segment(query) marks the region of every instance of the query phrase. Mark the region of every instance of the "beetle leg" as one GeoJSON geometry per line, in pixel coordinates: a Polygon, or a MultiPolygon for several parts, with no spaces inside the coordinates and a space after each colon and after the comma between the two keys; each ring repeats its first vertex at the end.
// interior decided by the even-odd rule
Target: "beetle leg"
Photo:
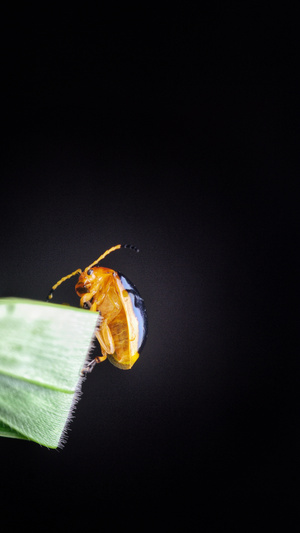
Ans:
{"type": "Polygon", "coordinates": [[[97,301],[94,301],[92,304],[90,300],[86,300],[88,301],[84,301],[82,307],[84,307],[91,311],[97,311],[97,301]]]}
{"type": "Polygon", "coordinates": [[[87,293],[83,295],[80,300],[80,307],[84,307],[84,303],[85,304],[91,300],[93,296],[93,294],[91,293],[87,293]]]}
{"type": "MultiPolygon", "coordinates": [[[[102,337],[99,330],[95,332],[95,335],[99,342],[101,347],[102,356],[98,356],[96,357],[92,360],[82,369],[81,374],[83,377],[86,372],[91,372],[96,364],[105,361],[107,358],[107,350],[110,348],[106,346],[102,337]]],[[[109,329],[108,325],[107,328],[109,329]]],[[[113,349],[114,351],[114,346],[113,349]]]]}
{"type": "Polygon", "coordinates": [[[97,311],[97,302],[93,302],[93,304],[90,304],[90,309],[88,310],[93,311],[97,311]]]}
{"type": "Polygon", "coordinates": [[[105,357],[106,359],[107,354],[113,354],[115,351],[115,346],[111,331],[107,323],[107,320],[103,320],[98,331],[97,330],[95,334],[100,344],[102,353],[105,357]]]}
{"type": "Polygon", "coordinates": [[[86,372],[91,372],[96,364],[97,363],[96,359],[94,359],[88,363],[81,371],[81,375],[84,376],[86,372]]]}
{"type": "Polygon", "coordinates": [[[93,369],[97,363],[103,362],[107,357],[107,355],[100,357],[98,356],[96,357],[87,364],[81,371],[81,375],[84,376],[85,373],[88,372],[90,373],[93,369]]]}

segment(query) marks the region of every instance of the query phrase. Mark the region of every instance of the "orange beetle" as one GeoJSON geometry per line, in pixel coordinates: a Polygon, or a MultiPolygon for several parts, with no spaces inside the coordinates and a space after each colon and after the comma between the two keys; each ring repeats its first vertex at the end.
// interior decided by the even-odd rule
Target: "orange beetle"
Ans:
{"type": "Polygon", "coordinates": [[[76,292],[80,298],[80,306],[100,313],[101,319],[99,327],[95,334],[101,347],[102,357],[98,356],[89,363],[85,370],[91,371],[96,363],[102,362],[107,358],[116,366],[122,369],[130,369],[139,357],[139,352],[146,341],[147,329],[147,316],[144,302],[134,285],[122,274],[108,268],[94,266],[112,252],[120,248],[131,248],[138,252],[136,248],[130,245],[116,245],[108,250],[83,271],[79,269],[58,281],[52,288],[48,296],[48,300],[52,299],[54,290],[63,282],[76,274],[81,274],[75,287],[76,292]]]}

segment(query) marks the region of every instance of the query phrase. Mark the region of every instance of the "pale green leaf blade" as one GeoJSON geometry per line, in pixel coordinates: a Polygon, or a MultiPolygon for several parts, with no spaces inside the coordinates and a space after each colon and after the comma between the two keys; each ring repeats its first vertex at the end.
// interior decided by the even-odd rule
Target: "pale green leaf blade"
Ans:
{"type": "Polygon", "coordinates": [[[81,382],[81,371],[85,361],[98,320],[98,314],[71,307],[14,298],[0,299],[0,435],[33,440],[48,447],[55,448],[60,442],[73,405],[79,394],[81,382]]]}
{"type": "Polygon", "coordinates": [[[0,436],[5,437],[15,438],[26,439],[26,437],[10,427],[11,426],[6,425],[4,422],[0,421],[0,436]]]}

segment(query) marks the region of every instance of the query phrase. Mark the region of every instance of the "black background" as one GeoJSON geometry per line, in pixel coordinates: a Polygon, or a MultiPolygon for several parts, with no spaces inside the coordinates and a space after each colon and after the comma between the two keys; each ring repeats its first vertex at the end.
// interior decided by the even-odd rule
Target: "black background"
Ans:
{"type": "MultiPolygon", "coordinates": [[[[299,113],[297,91],[295,45],[298,35],[293,23],[261,16],[233,18],[232,12],[195,13],[179,9],[167,14],[147,9],[141,13],[131,10],[109,14],[47,12],[6,17],[3,38],[1,181],[1,296],[15,296],[44,300],[52,284],[78,267],[84,268],[112,245],[129,242],[141,248],[139,254],[122,249],[105,260],[105,266],[121,271],[135,283],[146,302],[149,320],[149,337],[140,358],[130,373],[121,371],[107,363],[97,366],[85,383],[65,447],[60,451],[51,451],[29,442],[1,439],[3,507],[12,522],[19,516],[28,524],[70,527],[73,522],[87,526],[107,527],[106,519],[144,529],[152,522],[163,527],[180,518],[189,530],[194,519],[209,531],[213,522],[240,531],[248,524],[286,511],[285,505],[298,464],[294,431],[298,425],[295,378],[297,366],[293,343],[293,295],[288,294],[294,263],[290,250],[295,245],[296,195],[299,167],[299,113]],[[288,42],[282,35],[288,29],[288,42]]],[[[56,300],[78,305],[73,280],[62,286],[56,300]]]]}

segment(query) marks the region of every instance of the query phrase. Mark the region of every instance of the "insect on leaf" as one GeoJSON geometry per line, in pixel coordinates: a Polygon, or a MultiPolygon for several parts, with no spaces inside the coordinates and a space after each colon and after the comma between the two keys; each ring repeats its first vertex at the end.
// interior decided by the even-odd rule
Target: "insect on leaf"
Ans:
{"type": "Polygon", "coordinates": [[[79,397],[82,382],[81,371],[87,357],[99,315],[96,313],[66,306],[15,298],[2,298],[0,302],[0,436],[31,440],[50,448],[56,448],[63,443],[66,426],[70,419],[73,407],[79,397]]]}

